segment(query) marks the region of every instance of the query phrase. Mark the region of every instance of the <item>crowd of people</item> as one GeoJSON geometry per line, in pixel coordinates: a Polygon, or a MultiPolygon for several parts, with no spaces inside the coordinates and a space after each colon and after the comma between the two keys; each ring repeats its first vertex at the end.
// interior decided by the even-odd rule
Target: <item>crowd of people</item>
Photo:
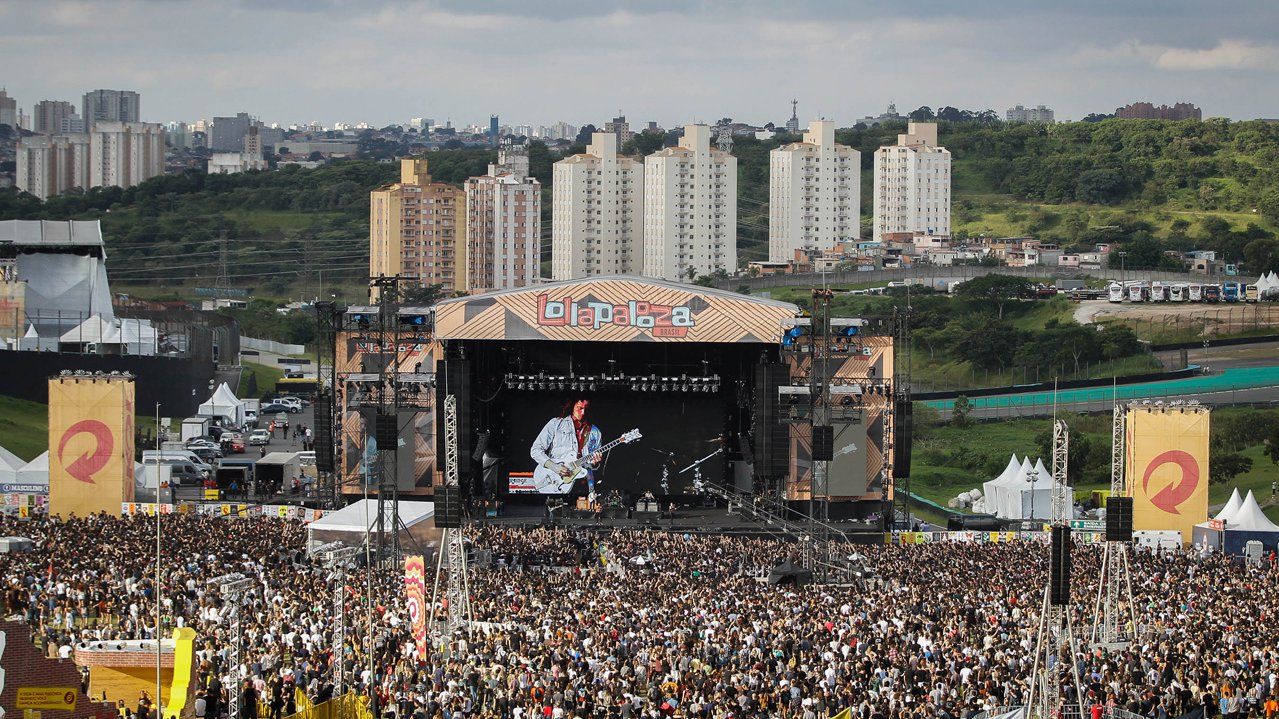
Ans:
{"type": "MultiPolygon", "coordinates": [[[[163,518],[161,587],[155,586],[153,517],[0,520],[0,535],[26,535],[36,542],[35,552],[0,555],[5,615],[25,618],[49,652],[71,657],[82,642],[154,637],[157,595],[164,635],[180,624],[196,630],[198,706],[208,719],[225,714],[227,689],[233,682],[249,696],[241,716],[255,716],[260,704],[274,716],[291,713],[295,688],[317,701],[334,696],[335,663],[341,663],[346,688],[363,694],[375,715],[407,719],[738,718],[826,719],[846,708],[859,719],[966,717],[1026,703],[1047,568],[1047,544],[1031,541],[996,544],[960,543],[858,547],[877,577],[869,586],[780,586],[765,582],[767,569],[794,552],[795,546],[780,540],[651,531],[476,528],[469,537],[483,562],[470,572],[472,609],[481,629],[438,641],[419,662],[405,604],[401,568],[393,565],[346,574],[347,643],[336,662],[332,652],[334,571],[306,555],[306,526],[288,521],[175,515],[163,518]],[[236,571],[254,579],[243,605],[241,665],[230,666],[229,605],[207,580],[236,571]]],[[[1243,716],[1279,716],[1279,600],[1275,566],[1247,567],[1220,555],[1134,550],[1132,570],[1139,640],[1119,651],[1080,646],[1074,660],[1082,679],[1082,697],[1065,685],[1066,699],[1090,707],[1113,706],[1158,719],[1194,712],[1243,716]]],[[[1074,548],[1074,623],[1086,640],[1101,553],[1094,545],[1074,548]]],[[[149,708],[128,706],[128,714],[147,715],[149,708]]]]}

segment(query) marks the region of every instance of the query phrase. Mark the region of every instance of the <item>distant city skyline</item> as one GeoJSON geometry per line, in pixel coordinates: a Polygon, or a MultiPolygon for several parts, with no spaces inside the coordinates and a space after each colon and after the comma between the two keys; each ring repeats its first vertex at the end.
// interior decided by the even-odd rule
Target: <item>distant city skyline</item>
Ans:
{"type": "Polygon", "coordinates": [[[427,116],[459,126],[482,125],[495,113],[507,124],[552,125],[558,121],[601,126],[621,110],[634,128],[652,120],[668,128],[728,116],[751,124],[784,123],[790,116],[790,99],[798,97],[800,122],[824,116],[844,127],[895,102],[903,114],[923,105],[1003,112],[1016,104],[1049,106],[1059,119],[1077,119],[1138,101],[1197,104],[1205,117],[1279,118],[1279,48],[1271,34],[1279,24],[1279,3],[1228,1],[1214,4],[1168,1],[1049,3],[972,3],[794,0],[782,12],[765,0],[743,0],[732,4],[566,0],[542,4],[499,0],[477,4],[454,0],[279,2],[261,6],[244,0],[154,2],[98,0],[28,2],[0,4],[0,82],[26,113],[41,99],[76,102],[92,88],[125,88],[145,95],[144,122],[190,121],[247,112],[270,124],[365,122],[378,127],[427,116]]]}

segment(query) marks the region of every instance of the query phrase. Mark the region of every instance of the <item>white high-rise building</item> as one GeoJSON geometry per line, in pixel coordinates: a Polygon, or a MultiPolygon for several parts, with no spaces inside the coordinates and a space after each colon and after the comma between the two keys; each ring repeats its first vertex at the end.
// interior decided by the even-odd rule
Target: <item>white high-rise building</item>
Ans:
{"type": "Polygon", "coordinates": [[[528,286],[540,278],[540,220],[541,184],[529,175],[528,141],[514,141],[510,136],[499,139],[498,163],[489,165],[486,176],[468,178],[465,187],[466,195],[467,281],[469,290],[500,290],[528,286]]]}
{"type": "Polygon", "coordinates": [[[685,281],[722,269],[730,273],[737,270],[736,241],[737,161],[730,153],[710,148],[711,128],[706,125],[688,125],[678,146],[657,151],[644,159],[644,252],[643,275],[675,281],[685,281]]]}
{"type": "Polygon", "coordinates": [[[860,151],[834,142],[835,124],[829,120],[812,121],[802,141],[778,147],[770,152],[769,259],[775,263],[793,260],[795,250],[817,251],[831,248],[835,243],[860,238],[860,151]]]}
{"type": "Polygon", "coordinates": [[[937,123],[911,123],[906,134],[899,134],[897,144],[878,148],[874,157],[874,199],[873,238],[879,242],[888,234],[903,233],[949,237],[951,233],[951,159],[949,151],[937,145],[937,123]]]}
{"type": "Polygon", "coordinates": [[[16,165],[16,187],[44,200],[74,188],[89,188],[89,137],[84,134],[69,135],[37,135],[24,137],[17,142],[16,165]]]}
{"type": "Polygon", "coordinates": [[[140,95],[135,91],[99,89],[84,94],[82,101],[82,115],[86,123],[90,124],[101,121],[130,122],[140,122],[140,95]]]}
{"type": "Polygon", "coordinates": [[[596,132],[585,153],[561,159],[553,167],[552,277],[557,281],[596,275],[637,274],[642,270],[643,246],[644,165],[631,158],[618,156],[617,136],[611,132],[596,132]]]}
{"type": "Polygon", "coordinates": [[[1044,105],[1040,105],[1034,108],[1026,108],[1021,105],[1017,105],[1006,110],[1006,121],[1010,122],[1023,123],[1052,124],[1055,122],[1054,117],[1054,111],[1044,105]]]}
{"type": "Polygon", "coordinates": [[[90,134],[90,170],[89,179],[91,187],[106,186],[131,187],[164,172],[165,134],[163,125],[147,123],[94,122],[90,134]]]}

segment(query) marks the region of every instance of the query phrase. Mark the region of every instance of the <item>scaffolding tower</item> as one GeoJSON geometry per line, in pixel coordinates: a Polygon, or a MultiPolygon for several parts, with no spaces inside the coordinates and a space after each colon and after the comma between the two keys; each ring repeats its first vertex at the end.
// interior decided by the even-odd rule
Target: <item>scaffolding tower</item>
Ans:
{"type": "Polygon", "coordinates": [[[240,717],[241,691],[245,676],[241,666],[242,646],[241,599],[254,586],[254,580],[240,573],[232,573],[208,580],[207,585],[218,589],[223,599],[227,604],[229,645],[227,654],[228,674],[231,680],[226,688],[228,700],[228,716],[240,717]]]}
{"type": "MultiPolygon", "coordinates": [[[[1137,625],[1131,583],[1128,541],[1111,541],[1108,537],[1104,547],[1093,617],[1090,643],[1110,648],[1121,648],[1133,640],[1137,625]]],[[[1125,463],[1126,459],[1126,429],[1124,408],[1116,403],[1113,408],[1112,427],[1111,497],[1126,497],[1125,463]]]]}
{"type": "Polygon", "coordinates": [[[1051,508],[1051,522],[1055,525],[1066,525],[1073,517],[1073,504],[1068,480],[1069,428],[1064,420],[1053,420],[1053,438],[1051,508]]]}
{"type": "MultiPolygon", "coordinates": [[[[428,636],[438,645],[442,644],[447,650],[449,637],[460,631],[470,635],[474,619],[469,598],[469,580],[467,567],[465,527],[444,528],[441,544],[444,549],[439,555],[429,615],[428,636]],[[445,605],[445,615],[442,624],[436,620],[436,607],[442,595],[445,605]],[[442,576],[446,584],[441,593],[441,582],[442,576]]],[[[449,394],[444,401],[445,458],[445,487],[460,488],[458,465],[459,459],[458,416],[456,396],[449,394]]]]}

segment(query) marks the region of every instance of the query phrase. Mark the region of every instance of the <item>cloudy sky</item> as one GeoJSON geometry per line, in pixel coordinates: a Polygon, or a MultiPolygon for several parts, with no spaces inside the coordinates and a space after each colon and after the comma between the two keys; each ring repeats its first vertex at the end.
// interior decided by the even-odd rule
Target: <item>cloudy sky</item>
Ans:
{"type": "Polygon", "coordinates": [[[1077,118],[1136,100],[1196,102],[1207,115],[1237,118],[1279,117],[1279,1],[1049,0],[943,2],[939,0],[394,0],[0,0],[0,82],[26,111],[38,99],[75,100],[94,87],[140,90],[143,116],[148,121],[190,120],[247,111],[269,122],[403,122],[416,115],[468,125],[498,112],[504,123],[603,122],[620,108],[634,124],[654,119],[666,126],[728,116],[746,122],[784,121],[791,97],[799,99],[801,121],[824,115],[842,124],[880,111],[892,100],[903,112],[921,105],[1003,109],[1017,103],[1049,105],[1063,118],[1077,118]]]}

